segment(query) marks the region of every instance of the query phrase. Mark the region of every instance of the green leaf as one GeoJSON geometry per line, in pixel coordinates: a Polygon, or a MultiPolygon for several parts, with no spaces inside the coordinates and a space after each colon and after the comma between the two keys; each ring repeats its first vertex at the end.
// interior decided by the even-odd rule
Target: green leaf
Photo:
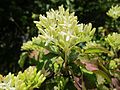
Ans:
{"type": "Polygon", "coordinates": [[[97,90],[111,90],[109,88],[104,85],[98,85],[97,90]]]}
{"type": "Polygon", "coordinates": [[[92,47],[87,49],[86,48],[85,53],[110,53],[108,50],[102,47],[92,47]]]}
{"type": "Polygon", "coordinates": [[[93,73],[100,75],[105,79],[106,79],[109,84],[111,81],[110,77],[104,72],[101,70],[97,70],[92,72],[95,72],[93,73]]]}
{"type": "Polygon", "coordinates": [[[88,42],[87,41],[85,48],[84,46],[85,53],[106,53],[110,54],[110,50],[109,52],[106,48],[102,47],[99,43],[98,45],[95,41],[91,42],[92,41],[88,42]]]}
{"type": "Polygon", "coordinates": [[[21,68],[23,68],[25,61],[28,56],[28,53],[27,52],[23,52],[20,56],[20,58],[18,62],[18,64],[19,64],[21,68]]]}
{"type": "Polygon", "coordinates": [[[97,80],[98,85],[100,85],[105,83],[105,78],[100,75],[101,74],[96,74],[97,80]]]}

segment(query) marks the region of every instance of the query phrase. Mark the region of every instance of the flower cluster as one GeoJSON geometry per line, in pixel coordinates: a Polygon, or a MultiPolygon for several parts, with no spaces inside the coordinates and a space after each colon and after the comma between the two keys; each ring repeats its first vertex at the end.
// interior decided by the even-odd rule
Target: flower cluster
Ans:
{"type": "Polygon", "coordinates": [[[117,6],[112,6],[107,13],[107,15],[113,18],[114,19],[118,19],[120,16],[120,6],[116,5],[117,6]]]}
{"type": "Polygon", "coordinates": [[[30,67],[26,69],[22,74],[21,70],[16,77],[14,74],[9,73],[7,76],[3,77],[2,78],[1,82],[0,83],[0,90],[32,90],[34,88],[38,88],[41,84],[46,78],[44,76],[41,72],[40,70],[38,73],[36,67],[34,67],[30,66],[30,67]]]}

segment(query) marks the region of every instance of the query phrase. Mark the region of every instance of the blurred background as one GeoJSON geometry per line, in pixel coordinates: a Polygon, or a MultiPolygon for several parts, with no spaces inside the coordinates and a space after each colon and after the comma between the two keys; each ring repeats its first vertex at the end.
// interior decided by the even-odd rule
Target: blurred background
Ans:
{"type": "MultiPolygon", "coordinates": [[[[65,8],[69,8],[70,10],[70,12],[75,12],[75,15],[79,17],[78,18],[79,23],[87,23],[91,22],[93,25],[93,26],[97,28],[101,26],[105,26],[106,28],[110,30],[114,30],[115,26],[114,29],[111,24],[111,19],[108,18],[111,18],[107,16],[106,13],[111,6],[113,5],[120,4],[120,0],[0,0],[0,74],[6,75],[9,71],[10,72],[14,73],[19,71],[20,69],[19,64],[18,66],[18,61],[20,57],[21,51],[21,47],[22,43],[27,41],[31,39],[31,37],[36,36],[37,36],[37,29],[34,24],[33,21],[38,20],[39,14],[45,14],[49,9],[54,8],[52,9],[57,9],[59,5],[64,5],[65,8]],[[111,28],[110,29],[106,27],[111,26],[111,28]]],[[[120,25],[120,18],[116,23],[120,25]]]]}

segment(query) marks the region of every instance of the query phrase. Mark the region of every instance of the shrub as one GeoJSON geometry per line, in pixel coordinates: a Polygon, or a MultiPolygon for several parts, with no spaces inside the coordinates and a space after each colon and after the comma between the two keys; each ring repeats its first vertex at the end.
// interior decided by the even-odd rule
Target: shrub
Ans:
{"type": "MultiPolygon", "coordinates": [[[[118,33],[108,34],[106,37],[103,31],[103,33],[100,38],[101,39],[97,39],[94,35],[95,35],[95,28],[92,28],[92,24],[91,23],[87,24],[80,23],[77,21],[77,17],[74,14],[69,12],[69,9],[65,10],[61,5],[58,10],[54,10],[52,9],[44,15],[40,15],[39,17],[40,21],[35,21],[39,33],[37,37],[33,37],[32,40],[25,43],[23,43],[22,50],[24,51],[21,55],[19,62],[20,66],[24,67],[25,63],[25,59],[29,57],[30,60],[28,61],[30,65],[36,65],[37,69],[34,67],[30,67],[22,73],[23,72],[19,72],[17,76],[12,75],[14,74],[9,74],[3,79],[1,83],[0,83],[2,88],[9,88],[17,89],[21,85],[20,88],[27,90],[31,89],[38,88],[42,90],[77,90],[75,89],[82,90],[95,89],[99,90],[120,89],[119,85],[120,75],[120,69],[119,71],[120,63],[120,58],[119,54],[120,44],[119,40],[120,36],[118,33]],[[23,83],[19,84],[19,81],[23,83]],[[35,72],[38,70],[40,72],[35,72]],[[40,83],[45,82],[42,84],[40,83]]],[[[105,29],[101,28],[101,31],[105,29]]]]}
{"type": "MultiPolygon", "coordinates": [[[[69,9],[65,10],[62,5],[61,7],[60,5],[59,9],[54,11],[53,9],[46,13],[46,16],[42,15],[39,16],[40,21],[35,21],[39,34],[37,37],[32,38],[32,40],[27,42],[23,44],[22,49],[27,51],[25,55],[30,53],[32,51],[38,52],[37,54],[37,58],[33,57],[30,61],[31,64],[35,64],[40,70],[44,71],[47,76],[47,78],[45,82],[45,87],[43,84],[44,90],[48,89],[61,90],[67,89],[71,90],[75,89],[75,86],[78,90],[81,89],[93,89],[97,88],[98,90],[101,86],[103,89],[114,88],[109,85],[110,84],[114,78],[120,79],[119,78],[119,73],[120,72],[116,73],[118,69],[119,65],[119,57],[115,55],[117,55],[119,45],[119,41],[115,41],[118,40],[119,34],[115,33],[117,34],[115,36],[114,32],[112,36],[109,35],[106,37],[103,35],[100,40],[96,39],[94,39],[95,28],[92,28],[92,24],[91,23],[84,25],[86,24],[79,24],[75,15],[74,17],[74,13],[69,13],[69,9]],[[68,85],[72,85],[69,89],[68,85]]],[[[24,60],[20,59],[19,63],[23,66],[24,64],[24,60]]]]}

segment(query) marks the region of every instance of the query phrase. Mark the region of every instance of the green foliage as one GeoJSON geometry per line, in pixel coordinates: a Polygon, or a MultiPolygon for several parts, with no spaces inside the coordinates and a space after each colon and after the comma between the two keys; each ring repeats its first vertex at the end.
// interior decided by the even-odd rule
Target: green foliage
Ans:
{"type": "MultiPolygon", "coordinates": [[[[95,32],[95,28],[92,29],[92,25],[91,23],[84,25],[86,24],[79,24],[77,21],[77,17],[73,15],[75,14],[73,13],[69,13],[69,9],[65,10],[61,5],[58,10],[55,10],[51,9],[48,13],[47,11],[46,16],[42,15],[39,16],[40,21],[35,21],[39,34],[37,37],[32,38],[32,40],[27,42],[23,44],[22,49],[28,51],[35,50],[39,51],[39,54],[37,59],[33,57],[34,59],[31,60],[36,61],[33,64],[36,62],[37,67],[43,71],[48,78],[47,78],[45,83],[46,87],[45,90],[49,89],[60,90],[67,89],[67,85],[71,84],[72,87],[75,87],[78,89],[91,89],[95,88],[99,89],[101,87],[104,89],[113,88],[111,87],[106,87],[105,84],[109,84],[113,81],[111,81],[111,77],[114,77],[119,79],[119,73],[120,72],[116,73],[118,69],[119,65],[119,57],[117,53],[118,53],[119,47],[119,35],[118,33],[114,33],[105,37],[105,32],[101,32],[103,33],[100,38],[100,40],[94,39],[93,38],[95,32]],[[50,83],[50,82],[53,82],[52,87],[50,83]],[[43,51],[47,50],[47,53],[43,51]],[[112,47],[107,47],[110,46],[112,47]]],[[[71,89],[68,90],[72,90],[72,88],[71,89]]]]}
{"type": "MultiPolygon", "coordinates": [[[[43,65],[41,69],[44,70],[48,70],[50,74],[51,72],[51,70],[55,73],[54,78],[56,81],[57,86],[53,87],[55,89],[61,90],[66,85],[61,86],[64,81],[63,82],[59,79],[64,78],[64,75],[70,76],[79,75],[80,73],[80,69],[74,62],[74,59],[76,59],[75,62],[77,60],[78,56],[77,54],[78,52],[81,52],[81,50],[77,52],[76,51],[77,46],[79,48],[77,45],[80,43],[89,42],[92,38],[95,32],[95,28],[92,29],[92,25],[91,23],[84,25],[86,24],[78,24],[77,17],[73,15],[75,14],[73,13],[69,13],[69,9],[65,10],[62,5],[61,7],[60,5],[59,9],[54,11],[53,9],[46,13],[47,15],[46,17],[41,15],[39,16],[40,21],[35,21],[37,27],[40,34],[36,37],[32,38],[32,41],[28,41],[28,42],[23,44],[22,49],[23,50],[45,50],[45,49],[49,51],[47,54],[43,53],[38,62],[39,63],[38,68],[42,66],[40,65],[43,65]],[[54,54],[56,55],[50,58],[47,58],[50,53],[54,54]],[[76,56],[75,57],[71,57],[72,53],[73,54],[76,52],[76,56]],[[61,78],[59,78],[60,76],[61,78]],[[59,82],[60,80],[61,82],[59,82]],[[58,84],[60,83],[60,85],[58,84]]],[[[69,81],[68,79],[66,83],[70,82],[69,81]]]]}
{"type": "MultiPolygon", "coordinates": [[[[46,0],[48,1],[40,0],[19,0],[21,1],[13,0],[1,0],[0,3],[0,46],[0,58],[1,62],[0,67],[0,72],[4,74],[6,74],[10,71],[11,72],[17,72],[20,70],[18,66],[17,62],[19,58],[20,52],[21,54],[20,48],[23,42],[26,42],[27,40],[31,40],[31,37],[36,36],[37,36],[37,30],[34,23],[33,22],[34,20],[38,20],[39,14],[44,14],[51,8],[55,9],[62,4],[63,4],[65,8],[69,8],[70,12],[72,12],[74,11],[76,16],[78,16],[78,19],[79,23],[86,23],[91,22],[95,28],[96,27],[103,26],[107,26],[108,32],[111,31],[118,31],[120,30],[119,28],[115,29],[112,27],[114,26],[112,22],[111,24],[111,21],[105,13],[111,6],[116,6],[114,5],[119,4],[119,0],[96,0],[98,1],[92,0],[46,0]],[[6,56],[7,54],[7,58],[6,56]]],[[[120,22],[119,18],[118,18],[115,25],[118,27],[120,24],[120,22]]]]}
{"type": "Polygon", "coordinates": [[[117,64],[116,64],[115,60],[111,60],[109,66],[110,69],[116,69],[117,68],[117,64]]]}
{"type": "MultiPolygon", "coordinates": [[[[61,5],[58,10],[55,10],[51,9],[48,13],[47,11],[46,16],[42,15],[39,16],[40,21],[35,21],[39,33],[37,37],[33,37],[32,40],[25,43],[23,43],[22,50],[30,51],[31,50],[38,50],[40,55],[38,59],[34,58],[34,59],[35,60],[31,59],[36,62],[37,67],[43,71],[45,71],[44,72],[48,78],[45,83],[46,87],[45,90],[53,89],[56,90],[64,90],[69,83],[74,87],[74,86],[78,89],[91,89],[95,88],[99,89],[100,85],[101,86],[108,89],[110,87],[107,87],[103,84],[110,84],[111,82],[111,77],[116,73],[112,74],[111,75],[112,70],[116,70],[114,69],[119,67],[118,62],[114,63],[112,63],[113,61],[112,60],[108,61],[109,59],[118,58],[120,57],[116,57],[116,50],[119,50],[119,34],[115,33],[111,36],[109,34],[107,38],[105,38],[104,33],[100,40],[93,39],[94,34],[95,32],[95,28],[92,29],[92,25],[91,23],[84,25],[86,24],[79,24],[75,15],[74,17],[74,13],[69,13],[69,9],[65,10],[61,5]],[[106,44],[111,46],[110,48],[106,48],[106,44]],[[50,82],[53,82],[52,87],[50,83],[50,82]],[[105,66],[106,61],[109,62],[105,66]],[[44,50],[47,50],[47,53],[44,52],[44,50]],[[101,43],[101,40],[103,40],[103,43],[101,43]],[[49,76],[51,76],[50,80],[49,76]]],[[[118,73],[115,77],[119,77],[118,73]]],[[[35,64],[34,61],[33,64],[35,64]]],[[[68,89],[71,90],[73,89],[68,89]]]]}
{"type": "Polygon", "coordinates": [[[30,66],[30,67],[26,69],[22,74],[21,70],[16,77],[14,74],[9,73],[7,76],[3,77],[0,83],[0,90],[33,90],[33,88],[37,88],[41,86],[41,83],[47,78],[40,72],[42,71],[38,71],[38,73],[36,67],[34,67],[30,66]]]}
{"type": "Polygon", "coordinates": [[[101,46],[103,45],[98,44],[94,41],[95,42],[87,42],[85,48],[84,46],[85,52],[86,53],[105,53],[110,54],[110,52],[105,48],[101,46]]]}
{"type": "MultiPolygon", "coordinates": [[[[85,24],[78,22],[78,17],[74,15],[76,14],[74,13],[69,13],[73,10],[73,11],[77,9],[71,9],[70,7],[74,8],[74,5],[70,5],[76,0],[65,0],[65,4],[66,2],[68,4],[64,6],[69,8],[70,9],[65,10],[61,5],[58,10],[54,10],[52,9],[44,15],[40,15],[39,17],[39,21],[35,21],[35,23],[38,29],[38,36],[32,38],[32,40],[25,43],[24,42],[21,50],[26,51],[21,54],[20,58],[19,63],[21,67],[24,67],[26,58],[30,64],[36,65],[37,69],[33,67],[24,71],[23,73],[19,72],[17,76],[14,76],[14,74],[8,74],[1,82],[1,86],[3,90],[4,87],[10,88],[8,87],[19,90],[19,88],[23,90],[23,89],[28,90],[36,88],[40,88],[42,90],[75,90],[75,88],[79,90],[99,89],[101,88],[106,90],[111,89],[119,88],[119,83],[117,86],[117,83],[113,84],[113,80],[114,78],[118,80],[119,82],[120,78],[119,67],[120,67],[119,44],[119,34],[117,33],[109,34],[106,38],[105,36],[106,30],[108,28],[99,28],[98,34],[102,32],[102,34],[98,35],[99,37],[98,39],[95,32],[95,28],[92,28],[92,24],[91,23],[87,24],[85,24]],[[44,84],[41,85],[41,84],[44,80],[44,84]],[[39,73],[35,71],[40,70],[39,73]],[[45,75],[46,77],[43,76],[45,75]]],[[[116,22],[118,18],[115,17],[114,24],[114,29],[119,28],[119,26],[115,24],[118,22],[116,22]]],[[[42,7],[39,0],[35,0],[39,7],[42,7]]],[[[113,7],[108,11],[108,15],[111,15],[113,7]]],[[[92,5],[96,5],[93,1],[90,5],[88,2],[87,6],[92,5]]],[[[55,4],[59,2],[59,0],[55,1],[51,0],[51,2],[55,3],[55,4]]],[[[35,18],[39,15],[33,14],[32,18],[35,18]]],[[[23,21],[27,18],[23,16],[21,20],[23,21]]],[[[46,11],[50,7],[49,5],[46,7],[46,11]]],[[[103,4],[101,0],[98,0],[99,3],[103,4]]],[[[77,10],[82,10],[84,8],[80,8],[77,10]]],[[[1,80],[3,77],[0,76],[1,80]]],[[[106,7],[103,8],[106,9],[106,7]]],[[[87,10],[84,11],[87,12],[87,10]]],[[[98,8],[97,6],[96,9],[98,8]]],[[[107,34],[109,33],[108,31],[107,34]]]]}

